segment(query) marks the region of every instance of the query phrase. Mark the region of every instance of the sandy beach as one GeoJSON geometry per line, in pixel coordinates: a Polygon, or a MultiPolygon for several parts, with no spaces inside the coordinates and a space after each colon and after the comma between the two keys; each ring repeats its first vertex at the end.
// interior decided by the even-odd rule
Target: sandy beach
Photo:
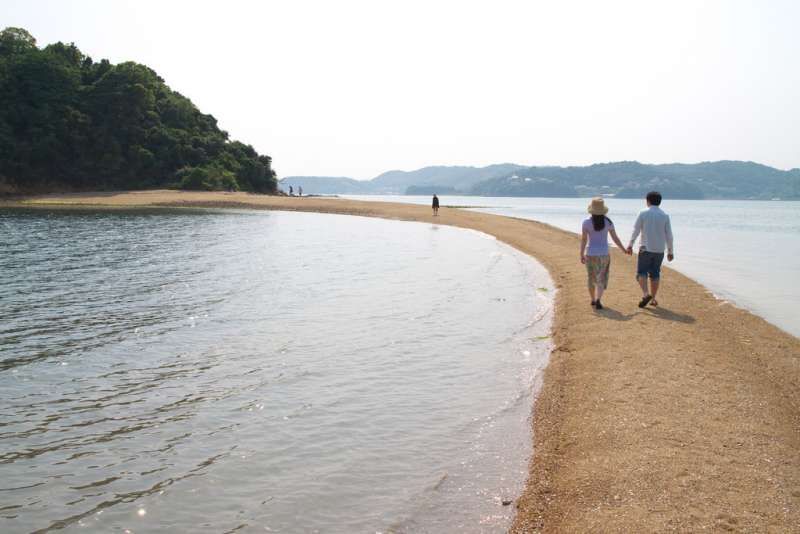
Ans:
{"type": "Polygon", "coordinates": [[[585,270],[579,261],[578,236],[541,223],[444,207],[436,218],[426,206],[325,198],[274,197],[239,193],[147,191],[142,192],[52,195],[0,203],[0,207],[23,206],[123,207],[170,206],[268,209],[347,214],[450,225],[485,232],[535,258],[548,269],[557,287],[553,334],[553,350],[534,409],[534,450],[527,487],[518,502],[513,532],[637,532],[692,531],[798,532],[800,517],[800,341],[757,316],[716,299],[705,287],[671,269],[665,269],[658,308],[638,309],[640,292],[634,278],[634,260],[614,250],[608,294],[603,299],[606,309],[598,312],[589,307],[585,270]]]}

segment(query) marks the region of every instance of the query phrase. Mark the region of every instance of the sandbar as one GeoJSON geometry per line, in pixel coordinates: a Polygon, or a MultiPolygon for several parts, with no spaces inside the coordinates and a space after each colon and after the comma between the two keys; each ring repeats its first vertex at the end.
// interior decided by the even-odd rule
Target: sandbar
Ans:
{"type": "Polygon", "coordinates": [[[144,207],[171,206],[288,210],[346,214],[451,225],[485,232],[537,259],[548,269],[557,289],[553,326],[553,351],[532,411],[534,448],[527,485],[518,501],[512,532],[606,532],[723,531],[800,532],[800,340],[761,318],[718,299],[703,286],[672,269],[665,268],[658,308],[639,309],[634,260],[614,250],[609,289],[604,299],[605,310],[595,311],[589,306],[585,271],[579,260],[577,235],[538,222],[444,207],[436,218],[427,206],[330,198],[267,196],[242,193],[145,191],[137,192],[53,195],[1,202],[0,206],[144,207]]]}

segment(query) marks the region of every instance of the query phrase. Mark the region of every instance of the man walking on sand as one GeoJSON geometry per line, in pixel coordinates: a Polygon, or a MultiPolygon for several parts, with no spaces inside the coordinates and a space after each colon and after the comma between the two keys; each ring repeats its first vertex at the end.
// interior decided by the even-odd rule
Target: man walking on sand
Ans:
{"type": "Polygon", "coordinates": [[[649,303],[653,306],[658,306],[656,296],[659,286],[660,270],[666,248],[667,257],[670,262],[674,259],[673,246],[673,236],[669,216],[659,208],[663,197],[659,192],[651,191],[646,196],[647,209],[640,212],[636,220],[631,238],[627,249],[628,253],[632,253],[633,245],[641,233],[641,239],[637,265],[637,280],[642,290],[643,297],[639,304],[639,308],[644,308],[649,303]],[[650,280],[650,290],[648,293],[648,276],[650,280]]]}

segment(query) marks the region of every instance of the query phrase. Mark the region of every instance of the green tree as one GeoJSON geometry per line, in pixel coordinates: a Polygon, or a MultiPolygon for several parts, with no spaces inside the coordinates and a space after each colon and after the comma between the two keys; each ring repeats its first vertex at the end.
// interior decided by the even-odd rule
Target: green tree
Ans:
{"type": "Polygon", "coordinates": [[[18,190],[99,189],[129,189],[178,185],[196,189],[246,190],[267,193],[276,192],[277,182],[268,156],[260,155],[249,145],[229,140],[227,132],[220,129],[214,117],[200,112],[188,98],[170,89],[152,69],[132,61],[114,65],[104,59],[96,63],[73,44],[55,43],[39,50],[34,39],[25,29],[8,28],[0,32],[0,183],[14,185],[18,190]]]}
{"type": "Polygon", "coordinates": [[[9,27],[0,32],[0,56],[10,56],[22,53],[36,49],[36,40],[31,34],[22,28],[9,27]]]}

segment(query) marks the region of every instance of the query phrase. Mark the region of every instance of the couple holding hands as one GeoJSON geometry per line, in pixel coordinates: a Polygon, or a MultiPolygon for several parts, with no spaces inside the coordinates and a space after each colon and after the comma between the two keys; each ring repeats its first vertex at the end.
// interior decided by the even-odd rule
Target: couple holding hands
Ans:
{"type": "Polygon", "coordinates": [[[647,208],[639,213],[627,248],[623,246],[615,231],[613,223],[607,216],[608,210],[602,198],[594,198],[588,208],[590,217],[583,221],[580,254],[581,262],[586,265],[588,277],[588,286],[592,306],[599,310],[603,309],[601,298],[608,284],[610,265],[610,257],[608,243],[609,233],[614,242],[624,253],[631,255],[635,241],[641,235],[640,247],[638,255],[636,277],[643,294],[639,307],[643,308],[648,305],[657,306],[656,295],[659,287],[660,271],[666,249],[668,261],[674,260],[673,247],[673,238],[669,216],[660,207],[662,197],[660,193],[653,191],[646,195],[647,208]]]}

